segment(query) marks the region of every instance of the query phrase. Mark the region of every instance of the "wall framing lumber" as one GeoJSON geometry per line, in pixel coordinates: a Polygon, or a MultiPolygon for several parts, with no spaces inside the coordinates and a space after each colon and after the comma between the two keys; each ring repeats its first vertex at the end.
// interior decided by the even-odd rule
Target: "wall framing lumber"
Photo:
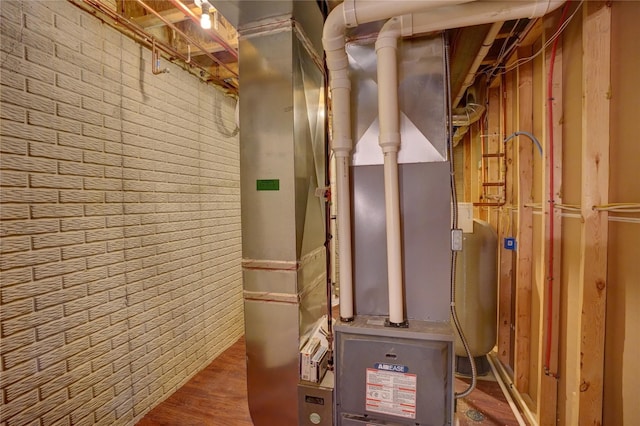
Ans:
{"type": "MultiPolygon", "coordinates": [[[[531,337],[531,302],[532,292],[533,210],[530,205],[533,201],[532,190],[534,145],[532,141],[518,140],[517,176],[518,180],[517,191],[518,205],[516,279],[515,334],[514,381],[517,390],[521,393],[529,393],[531,337]]],[[[529,62],[518,67],[518,99],[516,104],[518,109],[518,130],[533,132],[533,64],[529,62]]],[[[523,47],[518,50],[518,57],[530,57],[532,53],[531,47],[523,47]]]]}
{"type": "MultiPolygon", "coordinates": [[[[553,181],[551,181],[551,149],[549,142],[545,151],[545,169],[543,189],[544,193],[542,199],[548,201],[545,205],[545,224],[543,228],[545,245],[545,282],[543,302],[541,335],[542,341],[539,365],[544,367],[539,371],[539,390],[538,397],[539,425],[555,425],[557,421],[558,391],[558,369],[560,306],[561,272],[562,212],[556,207],[552,209],[549,193],[551,187],[553,195],[555,205],[562,203],[562,125],[563,100],[562,95],[562,44],[558,43],[555,56],[555,63],[552,76],[550,75],[551,67],[551,49],[547,50],[545,57],[545,97],[547,108],[553,105],[553,117],[548,117],[548,108],[545,122],[548,136],[547,141],[551,141],[551,131],[554,139],[553,152],[553,181]],[[554,80],[550,99],[547,90],[551,76],[554,80]],[[553,243],[552,264],[548,260],[551,249],[553,243]],[[546,353],[549,349],[549,362],[546,366],[546,353]],[[551,232],[551,218],[554,224],[551,232]],[[548,328],[550,317],[551,329],[548,328]]],[[[558,27],[554,20],[553,28],[558,27]]]]}
{"type": "Polygon", "coordinates": [[[580,278],[579,282],[582,287],[580,334],[580,359],[572,360],[581,364],[579,390],[579,412],[576,425],[602,425],[605,328],[607,279],[608,229],[608,212],[594,210],[593,206],[607,204],[609,187],[610,102],[611,24],[611,8],[605,2],[586,2],[583,6],[583,113],[582,188],[581,205],[583,222],[582,227],[580,278]]]}
{"type": "MultiPolygon", "coordinates": [[[[516,227],[513,222],[515,197],[514,192],[514,181],[515,177],[514,166],[515,148],[517,141],[512,140],[507,143],[502,143],[502,151],[505,157],[501,163],[502,173],[502,179],[505,183],[504,190],[504,199],[505,205],[499,208],[500,217],[499,240],[500,259],[499,272],[500,286],[509,287],[509,344],[510,350],[509,369],[513,373],[514,357],[514,348],[515,336],[514,332],[515,310],[514,267],[515,251],[506,249],[502,243],[506,238],[515,236],[516,227]]],[[[515,73],[504,74],[502,90],[503,114],[502,133],[503,137],[514,132],[515,103],[517,96],[516,81],[517,77],[515,73]]]]}
{"type": "MultiPolygon", "coordinates": [[[[499,271],[498,302],[498,359],[505,365],[511,365],[511,292],[511,280],[503,279],[501,267],[499,271]]],[[[502,84],[490,88],[488,94],[489,98],[487,139],[487,154],[503,152],[501,148],[502,140],[502,113],[503,109],[502,96],[502,84]]],[[[501,178],[500,164],[504,160],[499,158],[485,158],[484,164],[487,168],[486,182],[498,182],[501,178]]],[[[489,220],[491,224],[498,232],[499,239],[503,237],[500,224],[500,209],[489,208],[489,220]]],[[[504,193],[504,188],[495,191],[497,188],[487,187],[485,194],[493,194],[504,193]]],[[[500,257],[498,265],[502,265],[503,249],[499,249],[500,257]]],[[[495,201],[489,199],[485,201],[495,201]]]]}
{"type": "Polygon", "coordinates": [[[476,128],[477,129],[476,125],[471,125],[467,134],[462,140],[464,152],[464,169],[463,173],[464,179],[463,178],[464,186],[464,202],[473,202],[474,199],[472,195],[472,182],[473,170],[472,163],[473,165],[472,156],[472,146],[474,139],[473,135],[476,128]]]}

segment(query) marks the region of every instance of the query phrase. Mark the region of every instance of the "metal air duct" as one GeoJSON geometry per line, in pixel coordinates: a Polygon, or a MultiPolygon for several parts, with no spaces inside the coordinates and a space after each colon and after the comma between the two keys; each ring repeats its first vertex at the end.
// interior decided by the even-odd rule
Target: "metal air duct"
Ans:
{"type": "Polygon", "coordinates": [[[239,59],[242,88],[240,99],[240,133],[243,273],[249,409],[255,426],[298,425],[297,389],[299,378],[298,356],[301,336],[308,332],[325,311],[325,291],[326,275],[324,198],[316,196],[316,190],[325,185],[325,79],[320,56],[314,46],[318,46],[322,15],[314,2],[274,2],[282,16],[272,16],[269,10],[256,2],[257,9],[246,10],[245,19],[239,29],[239,59]],[[300,22],[295,21],[296,13],[303,15],[305,22],[314,23],[316,30],[306,33],[300,22]]]}

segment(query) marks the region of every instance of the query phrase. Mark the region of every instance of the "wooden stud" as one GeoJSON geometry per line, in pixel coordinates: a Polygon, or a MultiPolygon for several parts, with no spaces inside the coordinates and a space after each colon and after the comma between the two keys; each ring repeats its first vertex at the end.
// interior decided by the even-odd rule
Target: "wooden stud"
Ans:
{"type": "MultiPolygon", "coordinates": [[[[563,173],[563,127],[562,123],[563,101],[563,94],[562,75],[563,66],[562,41],[560,40],[556,52],[552,93],[553,110],[554,114],[551,125],[554,136],[554,181],[547,184],[552,186],[556,205],[563,203],[562,187],[563,173]]],[[[558,350],[560,318],[559,310],[562,285],[561,277],[562,265],[562,210],[556,207],[553,212],[554,222],[554,232],[552,236],[554,243],[554,261],[552,267],[554,281],[553,292],[553,309],[552,316],[553,320],[551,358],[550,368],[552,374],[558,374],[558,350]]]]}
{"type": "MultiPolygon", "coordinates": [[[[531,306],[532,284],[533,222],[533,208],[525,206],[533,201],[532,190],[534,145],[532,141],[518,141],[518,159],[517,163],[518,185],[518,204],[516,277],[515,338],[514,382],[518,391],[529,394],[531,337],[531,306]]],[[[529,62],[518,67],[518,130],[533,132],[533,64],[529,62]]],[[[531,47],[523,47],[518,50],[518,57],[530,57],[532,53],[531,47]]]]}
{"type": "MultiPolygon", "coordinates": [[[[540,345],[539,372],[538,413],[540,425],[553,425],[557,424],[558,376],[559,324],[560,320],[559,309],[561,282],[561,233],[562,223],[561,210],[557,208],[550,209],[549,187],[553,189],[553,197],[555,204],[562,204],[561,188],[562,182],[562,127],[561,120],[563,104],[562,99],[562,45],[558,43],[555,56],[552,93],[551,100],[547,91],[550,67],[551,49],[547,50],[545,58],[545,77],[544,81],[545,103],[548,109],[550,102],[553,107],[553,117],[549,119],[547,109],[545,116],[545,127],[547,136],[553,131],[554,180],[550,182],[550,146],[545,151],[545,172],[542,198],[545,202],[545,224],[543,228],[545,245],[544,268],[545,274],[540,332],[541,340],[540,345]],[[553,242],[553,261],[550,266],[548,259],[551,241],[553,242]],[[547,346],[550,339],[550,352],[549,365],[545,367],[547,346]],[[552,216],[554,224],[553,235],[550,235],[550,220],[552,216]],[[548,327],[550,317],[551,323],[551,331],[548,327]]],[[[551,140],[549,135],[546,140],[551,140]]]]}
{"type": "MultiPolygon", "coordinates": [[[[498,359],[505,365],[511,365],[511,321],[511,282],[509,276],[502,276],[503,249],[499,249],[500,257],[499,262],[501,266],[499,271],[498,304],[498,359]]],[[[502,152],[501,147],[503,141],[501,124],[503,107],[502,98],[501,84],[489,90],[488,129],[487,153],[493,153],[502,152]]],[[[487,179],[494,182],[501,180],[500,165],[504,160],[500,158],[485,158],[488,170],[487,179]]],[[[500,230],[499,209],[492,209],[491,223],[494,228],[500,230]]],[[[496,188],[487,188],[487,193],[493,195],[504,192],[504,187],[494,191],[489,191],[496,188]]]]}
{"type": "MultiPolygon", "coordinates": [[[[200,45],[206,50],[202,51],[195,47],[188,48],[186,45],[178,49],[178,52],[186,56],[190,52],[192,57],[198,56],[205,55],[205,52],[212,53],[216,53],[225,51],[226,49],[218,43],[214,42],[204,42],[200,45]]],[[[235,40],[228,41],[231,47],[237,50],[238,48],[238,42],[236,38],[235,40]]]]}
{"type": "MultiPolygon", "coordinates": [[[[481,184],[482,180],[482,172],[479,166],[481,159],[481,151],[482,137],[484,130],[483,120],[479,120],[470,127],[469,135],[470,165],[470,172],[469,177],[471,202],[475,202],[480,200],[482,188],[481,184]]],[[[473,210],[474,210],[473,216],[478,219],[485,220],[483,216],[484,209],[474,206],[473,210]]]]}
{"type": "MultiPolygon", "coordinates": [[[[504,306],[504,309],[509,309],[509,369],[513,372],[514,342],[514,298],[515,294],[513,290],[514,280],[514,251],[506,249],[503,243],[505,238],[514,236],[515,225],[513,221],[513,206],[515,201],[514,190],[514,146],[517,142],[512,140],[506,145],[501,141],[501,150],[504,154],[503,158],[496,159],[503,169],[500,173],[505,184],[503,193],[505,204],[498,210],[500,214],[500,224],[498,240],[500,256],[499,282],[500,288],[504,291],[508,289],[509,306],[504,306]]],[[[515,73],[509,73],[504,76],[503,94],[502,98],[503,106],[502,141],[506,135],[514,133],[514,118],[516,91],[516,78],[515,73]]]]}
{"type": "MultiPolygon", "coordinates": [[[[132,20],[145,29],[164,26],[166,24],[161,19],[151,14],[147,14],[131,18],[132,20]]],[[[160,15],[171,23],[176,23],[188,20],[184,13],[174,8],[173,8],[158,12],[160,15]]],[[[195,5],[190,8],[196,14],[201,14],[201,9],[195,5]]]]}
{"type": "Polygon", "coordinates": [[[580,341],[580,359],[569,360],[580,364],[579,403],[578,425],[602,425],[605,324],[607,281],[608,212],[594,210],[593,206],[607,204],[609,183],[610,87],[611,9],[605,2],[586,2],[583,6],[583,138],[582,161],[582,228],[580,282],[582,286],[580,341]]]}
{"type": "Polygon", "coordinates": [[[476,125],[471,125],[468,132],[462,140],[461,143],[463,143],[464,151],[464,169],[463,173],[464,179],[464,202],[473,202],[474,199],[471,194],[472,192],[472,162],[472,154],[473,136],[476,125]]]}

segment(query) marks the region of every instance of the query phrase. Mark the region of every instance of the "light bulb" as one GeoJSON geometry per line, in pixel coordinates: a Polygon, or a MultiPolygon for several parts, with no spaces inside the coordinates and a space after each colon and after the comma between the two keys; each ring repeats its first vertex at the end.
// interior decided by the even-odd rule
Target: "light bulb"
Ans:
{"type": "Polygon", "coordinates": [[[207,13],[203,13],[201,16],[201,21],[200,19],[201,27],[204,29],[210,29],[211,27],[211,19],[209,14],[207,13]]]}
{"type": "Polygon", "coordinates": [[[203,29],[210,29],[211,27],[211,18],[209,14],[210,9],[211,5],[207,0],[203,0],[202,2],[201,0],[201,7],[202,11],[201,18],[200,22],[203,29]]]}

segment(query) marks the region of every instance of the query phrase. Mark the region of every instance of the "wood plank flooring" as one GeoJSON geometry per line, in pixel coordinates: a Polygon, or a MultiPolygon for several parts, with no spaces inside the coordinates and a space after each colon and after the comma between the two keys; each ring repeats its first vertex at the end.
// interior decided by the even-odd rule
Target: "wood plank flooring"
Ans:
{"type": "MultiPolygon", "coordinates": [[[[458,422],[457,424],[461,426],[484,425],[494,425],[517,426],[518,422],[507,401],[497,381],[496,381],[491,373],[486,377],[479,377],[475,389],[469,396],[457,400],[456,411],[458,422]]],[[[467,387],[471,379],[465,379],[455,378],[455,388],[456,392],[463,392],[467,387]]]]}
{"type": "MultiPolygon", "coordinates": [[[[242,338],[166,400],[149,412],[136,426],[252,426],[247,403],[245,349],[245,342],[242,338]]],[[[457,401],[457,417],[459,426],[481,425],[486,426],[518,426],[517,421],[508,404],[497,382],[493,380],[480,378],[475,391],[468,397],[457,401]]],[[[456,378],[455,388],[458,393],[466,388],[466,381],[456,378]]]]}
{"type": "Polygon", "coordinates": [[[150,411],[136,426],[253,426],[248,409],[246,381],[245,345],[244,336],[217,358],[206,368],[195,376],[166,400],[150,411]]]}

